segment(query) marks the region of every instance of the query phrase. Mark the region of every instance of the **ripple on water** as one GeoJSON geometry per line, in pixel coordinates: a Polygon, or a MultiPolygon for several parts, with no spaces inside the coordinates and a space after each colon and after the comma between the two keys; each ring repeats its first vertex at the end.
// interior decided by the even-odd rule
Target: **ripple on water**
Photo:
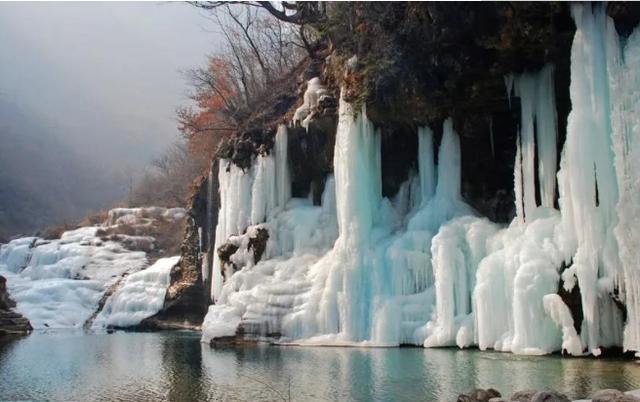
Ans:
{"type": "Polygon", "coordinates": [[[411,400],[441,401],[454,400],[459,393],[475,387],[493,387],[507,394],[520,389],[555,388],[574,398],[587,396],[595,389],[612,387],[626,390],[640,387],[640,365],[633,362],[610,359],[564,359],[556,356],[532,357],[472,350],[404,348],[365,349],[347,348],[272,347],[263,345],[241,349],[213,349],[199,343],[199,334],[186,332],[90,334],[71,331],[59,331],[47,333],[37,333],[22,339],[0,341],[0,400],[99,401],[201,401],[234,400],[269,401],[287,399],[290,392],[293,400],[318,401],[370,401],[411,400]]]}

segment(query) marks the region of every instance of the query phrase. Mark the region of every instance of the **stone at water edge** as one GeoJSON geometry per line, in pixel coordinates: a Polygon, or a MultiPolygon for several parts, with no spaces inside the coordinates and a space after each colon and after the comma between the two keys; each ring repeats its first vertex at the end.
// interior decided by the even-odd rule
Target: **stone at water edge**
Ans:
{"type": "Polygon", "coordinates": [[[540,391],[534,394],[530,402],[572,402],[567,396],[556,391],[549,390],[547,391],[540,391]]]}
{"type": "Polygon", "coordinates": [[[595,392],[591,395],[592,402],[607,402],[612,401],[619,397],[624,396],[623,392],[616,389],[603,389],[595,392]]]}
{"type": "Polygon", "coordinates": [[[475,389],[465,394],[462,394],[458,396],[457,402],[488,402],[492,399],[501,397],[501,393],[494,389],[490,388],[485,390],[483,389],[475,389]]]}
{"type": "Polygon", "coordinates": [[[0,275],[0,336],[7,335],[25,335],[31,332],[33,329],[28,319],[13,310],[15,303],[9,296],[6,284],[6,278],[0,275]]]}
{"type": "Polygon", "coordinates": [[[511,401],[516,402],[529,402],[531,401],[533,397],[538,391],[534,390],[524,390],[522,391],[518,391],[513,394],[510,399],[511,401]]]}
{"type": "Polygon", "coordinates": [[[594,392],[591,396],[592,402],[640,402],[640,398],[638,398],[632,395],[623,393],[624,392],[614,389],[604,389],[594,392]]]}

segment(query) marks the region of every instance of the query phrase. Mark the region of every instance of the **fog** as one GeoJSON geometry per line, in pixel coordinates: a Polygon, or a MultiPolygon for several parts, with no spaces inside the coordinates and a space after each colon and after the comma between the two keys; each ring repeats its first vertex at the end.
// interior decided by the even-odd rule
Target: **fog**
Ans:
{"type": "Polygon", "coordinates": [[[215,52],[218,37],[210,31],[212,24],[201,11],[183,3],[0,3],[0,236],[27,231],[52,222],[71,221],[87,212],[109,205],[125,196],[129,178],[161,153],[178,135],[175,118],[175,108],[187,103],[187,86],[182,71],[205,64],[207,55],[215,52]],[[35,221],[11,230],[9,222],[34,221],[34,215],[39,215],[35,221]]]}

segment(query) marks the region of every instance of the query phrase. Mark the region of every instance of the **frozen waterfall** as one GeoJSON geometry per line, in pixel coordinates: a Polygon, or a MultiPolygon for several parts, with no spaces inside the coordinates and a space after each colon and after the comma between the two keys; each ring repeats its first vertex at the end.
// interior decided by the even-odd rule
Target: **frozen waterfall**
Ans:
{"type": "MultiPolygon", "coordinates": [[[[508,225],[498,225],[480,216],[461,198],[461,144],[451,119],[445,120],[439,147],[431,127],[418,127],[417,172],[413,172],[392,200],[382,196],[381,135],[366,116],[341,99],[334,154],[334,177],[329,177],[319,207],[305,199],[291,198],[285,126],[277,131],[273,152],[255,157],[251,169],[243,171],[228,160],[220,160],[219,178],[221,203],[214,250],[229,242],[238,248],[227,263],[215,257],[213,294],[217,304],[211,306],[203,327],[203,342],[242,331],[259,336],[275,336],[285,343],[391,346],[402,344],[472,347],[524,354],[542,354],[563,350],[576,356],[585,353],[600,355],[602,347],[622,346],[627,350],[640,350],[640,178],[640,135],[637,117],[640,111],[640,31],[635,32],[622,44],[603,6],[571,6],[577,27],[571,51],[571,106],[564,145],[559,158],[554,66],[505,78],[510,105],[512,95],[520,99],[520,120],[514,165],[515,219],[508,225]],[[249,243],[260,228],[270,233],[264,257],[255,262],[249,243]],[[578,291],[583,320],[576,320],[560,289],[578,291]],[[627,307],[626,323],[618,304],[627,307]]],[[[309,125],[309,108],[324,88],[314,77],[296,119],[309,125]]]]}

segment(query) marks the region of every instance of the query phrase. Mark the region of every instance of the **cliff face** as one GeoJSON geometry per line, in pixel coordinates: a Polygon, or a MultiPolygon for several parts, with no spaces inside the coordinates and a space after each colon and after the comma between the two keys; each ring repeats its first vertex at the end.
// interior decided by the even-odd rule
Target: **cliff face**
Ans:
{"type": "MultiPolygon", "coordinates": [[[[330,30],[338,44],[337,49],[344,54],[343,60],[355,53],[358,63],[345,80],[347,93],[353,102],[366,104],[368,117],[382,130],[383,140],[383,174],[385,195],[392,196],[416,162],[403,151],[416,146],[415,131],[418,125],[434,126],[437,144],[443,134],[438,130],[444,119],[451,118],[460,137],[462,156],[462,188],[465,199],[482,214],[496,221],[507,222],[513,218],[513,163],[519,122],[519,98],[509,99],[505,86],[505,75],[538,71],[549,62],[555,66],[556,93],[559,119],[558,126],[564,128],[569,108],[569,65],[570,47],[575,29],[567,3],[510,3],[449,5],[434,3],[377,3],[336,5],[336,15],[350,11],[354,18],[352,31],[339,23],[330,30]]],[[[558,138],[560,147],[565,136],[562,130],[558,138]]]]}
{"type": "Polygon", "coordinates": [[[0,336],[15,335],[25,335],[32,331],[32,327],[28,320],[20,314],[13,310],[16,304],[9,296],[7,289],[6,280],[7,279],[0,275],[0,336]]]}
{"type": "MultiPolygon", "coordinates": [[[[609,231],[596,252],[602,261],[599,285],[575,276],[580,267],[572,259],[583,256],[574,247],[566,203],[606,203],[602,181],[584,184],[596,188],[594,197],[572,198],[566,183],[555,183],[563,149],[576,149],[568,128],[569,112],[582,113],[576,94],[570,94],[571,76],[583,74],[571,60],[577,28],[587,37],[585,46],[597,46],[603,27],[611,27],[607,41],[628,36],[638,21],[638,7],[614,3],[606,8],[616,25],[609,26],[602,5],[575,7],[560,3],[439,4],[435,3],[334,3],[314,26],[327,40],[326,45],[289,78],[296,86],[287,90],[304,96],[295,99],[285,93],[273,95],[277,102],[223,145],[209,175],[200,182],[192,211],[202,247],[186,250],[203,266],[205,289],[212,288],[218,306],[210,308],[205,338],[228,337],[234,334],[296,337],[330,334],[327,342],[371,340],[382,344],[415,343],[433,346],[474,344],[473,334],[480,335],[480,346],[524,353],[559,350],[556,323],[568,341],[561,348],[577,355],[587,348],[595,354],[621,345],[620,321],[626,321],[621,286],[603,272],[610,263],[608,245],[614,234],[609,231]],[[547,321],[544,330],[527,329],[525,322],[515,322],[516,329],[478,327],[478,318],[492,302],[490,286],[505,286],[510,296],[498,304],[528,305],[547,321]],[[617,329],[597,340],[598,319],[589,316],[597,292],[603,319],[617,329]],[[266,176],[283,157],[289,173],[265,185],[266,176]],[[282,182],[288,188],[285,196],[296,199],[286,207],[270,200],[276,190],[282,196],[282,182]],[[277,124],[287,123],[285,153],[277,147],[277,124]],[[266,244],[257,258],[250,244],[263,232],[266,244]],[[518,290],[527,280],[533,283],[534,294],[518,290]],[[318,317],[332,307],[331,314],[316,322],[299,311],[318,317]],[[422,188],[422,204],[414,198],[418,179],[422,188]],[[299,260],[310,248],[319,260],[299,260]],[[536,333],[528,339],[518,338],[518,331],[536,333]],[[579,24],[593,17],[598,28],[579,24]],[[375,241],[362,233],[361,225],[370,230],[375,241]],[[337,242],[332,227],[336,222],[340,229],[337,242]],[[321,299],[319,311],[306,311],[321,299]],[[439,319],[430,322],[431,306],[439,319]],[[564,212],[558,201],[564,190],[564,212]],[[342,293],[331,297],[341,282],[342,293]],[[398,324],[397,333],[384,332],[398,324]],[[336,214],[326,207],[337,203],[336,214]],[[581,332],[585,345],[575,341],[581,332]],[[344,317],[363,319],[353,323],[344,317]],[[399,315],[400,324],[389,317],[399,315]],[[544,261],[532,260],[539,253],[544,261]]],[[[577,175],[574,165],[563,168],[564,175],[577,175]]],[[[505,319],[518,321],[515,311],[508,310],[505,319]]],[[[567,157],[566,164],[580,164],[567,157]]]]}
{"type": "MultiPolygon", "coordinates": [[[[328,7],[326,18],[314,23],[314,28],[329,39],[316,53],[317,59],[306,60],[288,76],[264,106],[247,119],[245,127],[222,144],[216,156],[247,170],[256,155],[268,153],[273,146],[277,124],[291,121],[294,109],[301,103],[307,80],[319,75],[335,101],[331,104],[319,105],[308,129],[292,127],[289,133],[289,162],[292,168],[292,189],[294,197],[306,197],[310,190],[317,205],[327,174],[332,173],[333,150],[337,117],[337,99],[343,86],[345,99],[359,108],[366,104],[367,117],[381,130],[383,196],[394,197],[412,170],[417,172],[417,126],[433,126],[436,146],[441,141],[443,120],[451,117],[459,135],[462,155],[462,192],[464,197],[478,212],[497,222],[510,222],[515,214],[513,190],[513,163],[516,152],[515,144],[520,122],[519,98],[506,96],[505,76],[536,70],[549,63],[554,65],[558,120],[558,150],[562,147],[570,104],[568,91],[570,47],[575,29],[568,3],[506,3],[449,5],[434,3],[383,2],[378,3],[333,3],[328,7]]],[[[204,231],[203,249],[207,251],[209,238],[214,239],[215,219],[205,217],[208,187],[212,176],[213,194],[217,193],[217,164],[213,162],[214,173],[201,179],[194,192],[195,225],[204,231]]],[[[618,17],[620,30],[628,32],[637,21],[636,6],[610,5],[611,12],[618,17]]]]}
{"type": "Polygon", "coordinates": [[[199,235],[193,214],[187,220],[185,227],[185,237],[181,246],[181,258],[177,265],[170,270],[170,282],[166,292],[162,308],[158,313],[141,321],[137,327],[141,329],[189,329],[199,327],[204,317],[209,300],[202,278],[199,235]]]}

